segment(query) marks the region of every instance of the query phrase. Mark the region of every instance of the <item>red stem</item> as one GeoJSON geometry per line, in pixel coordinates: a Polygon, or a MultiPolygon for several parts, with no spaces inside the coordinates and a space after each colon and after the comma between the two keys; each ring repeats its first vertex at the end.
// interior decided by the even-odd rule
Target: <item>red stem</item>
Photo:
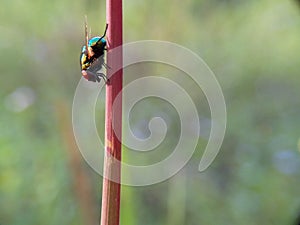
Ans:
{"type": "MultiPolygon", "coordinates": [[[[118,225],[120,217],[120,186],[121,170],[120,165],[117,161],[121,162],[121,153],[122,109],[122,101],[117,101],[119,105],[113,108],[113,104],[118,94],[122,92],[123,70],[119,69],[116,73],[112,74],[111,69],[107,69],[107,74],[109,81],[106,87],[106,101],[105,124],[105,147],[104,170],[102,201],[101,225],[118,225]],[[116,183],[108,179],[112,173],[117,178],[116,183]],[[114,123],[116,126],[112,127],[114,123]]],[[[109,54],[111,49],[115,48],[122,45],[122,0],[107,0],[107,21],[108,25],[107,36],[107,46],[108,50],[107,55],[107,65],[111,68],[115,68],[120,64],[122,69],[122,50],[119,54],[109,54]]]]}

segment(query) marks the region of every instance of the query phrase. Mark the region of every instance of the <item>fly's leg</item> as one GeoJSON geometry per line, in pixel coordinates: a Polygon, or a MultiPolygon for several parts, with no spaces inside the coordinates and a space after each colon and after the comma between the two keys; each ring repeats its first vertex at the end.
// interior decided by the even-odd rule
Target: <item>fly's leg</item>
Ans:
{"type": "MultiPolygon", "coordinates": [[[[105,74],[100,72],[98,74],[97,72],[97,76],[102,78],[106,84],[110,81],[109,80],[105,74]]],[[[99,77],[99,79],[100,79],[100,78],[99,77]]]]}
{"type": "Polygon", "coordinates": [[[105,63],[103,61],[103,64],[102,64],[105,68],[106,69],[111,69],[111,67],[105,63]]]}

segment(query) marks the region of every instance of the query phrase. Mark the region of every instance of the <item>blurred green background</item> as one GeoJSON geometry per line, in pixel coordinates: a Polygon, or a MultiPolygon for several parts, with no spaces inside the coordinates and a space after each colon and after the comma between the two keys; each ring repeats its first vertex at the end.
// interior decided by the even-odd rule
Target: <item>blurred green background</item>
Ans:
{"type": "MultiPolygon", "coordinates": [[[[228,116],[226,136],[220,152],[213,164],[203,173],[198,173],[197,166],[208,138],[200,137],[198,150],[185,168],[172,178],[162,183],[146,187],[123,187],[122,192],[121,225],[157,225],[161,224],[178,225],[216,225],[295,224],[295,219],[300,213],[300,79],[299,74],[300,44],[300,8],[297,1],[263,0],[240,1],[236,0],[186,0],[146,1],[130,0],[124,2],[124,42],[148,39],[166,40],[183,45],[200,55],[215,73],[223,90],[226,101],[228,116]]],[[[74,143],[71,122],[71,108],[75,89],[80,78],[79,55],[84,40],[83,17],[87,14],[93,35],[102,34],[105,23],[105,1],[88,0],[84,1],[58,0],[49,1],[39,0],[2,0],[0,11],[0,66],[1,70],[0,103],[0,225],[58,224],[63,225],[98,224],[100,209],[102,179],[80,157],[74,143]]],[[[194,99],[201,101],[198,114],[209,121],[209,109],[203,95],[197,89],[188,91],[194,99]]],[[[166,112],[170,121],[178,119],[177,115],[163,102],[152,99],[150,108],[166,112]]],[[[147,108],[137,110],[132,123],[138,128],[143,117],[146,121],[155,113],[147,108]]],[[[104,109],[103,94],[99,107],[98,124],[100,133],[103,137],[104,109]]],[[[124,84],[131,82],[130,73],[125,70],[124,84]]],[[[175,127],[168,134],[170,138],[179,136],[175,127]]],[[[160,148],[169,152],[168,142],[160,148]]],[[[130,157],[124,152],[124,158],[130,161],[130,157]]]]}

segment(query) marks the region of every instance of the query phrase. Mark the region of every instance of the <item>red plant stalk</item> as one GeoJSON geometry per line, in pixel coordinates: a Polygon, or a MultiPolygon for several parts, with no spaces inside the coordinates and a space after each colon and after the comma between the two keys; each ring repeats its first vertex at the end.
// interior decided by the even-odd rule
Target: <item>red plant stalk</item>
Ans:
{"type": "MultiPolygon", "coordinates": [[[[120,197],[121,167],[119,162],[121,161],[121,147],[122,115],[122,100],[118,98],[117,105],[112,106],[118,94],[121,94],[122,89],[123,75],[123,70],[121,69],[111,75],[113,69],[107,69],[107,74],[109,81],[106,86],[105,132],[105,146],[104,169],[102,200],[101,221],[101,225],[118,225],[120,218],[120,197]],[[110,180],[109,177],[113,174],[115,181],[110,180]]],[[[110,54],[110,50],[122,45],[122,0],[106,0],[108,29],[107,32],[107,46],[108,50],[107,55],[107,65],[111,68],[122,68],[122,51],[117,54],[110,54]]]]}

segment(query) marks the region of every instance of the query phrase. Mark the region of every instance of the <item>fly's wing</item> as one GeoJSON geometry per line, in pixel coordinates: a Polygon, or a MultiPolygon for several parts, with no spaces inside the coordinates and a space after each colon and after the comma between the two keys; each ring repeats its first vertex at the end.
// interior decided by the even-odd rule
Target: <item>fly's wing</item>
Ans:
{"type": "Polygon", "coordinates": [[[99,70],[101,70],[104,63],[104,59],[102,55],[101,57],[97,58],[88,68],[86,71],[88,76],[88,80],[90,81],[97,82],[95,81],[100,82],[100,77],[105,77],[104,79],[106,78],[104,74],[99,70]]]}
{"type": "Polygon", "coordinates": [[[87,70],[93,73],[97,73],[100,69],[101,70],[104,63],[104,56],[101,56],[94,60],[92,64],[91,64],[87,70]]]}

